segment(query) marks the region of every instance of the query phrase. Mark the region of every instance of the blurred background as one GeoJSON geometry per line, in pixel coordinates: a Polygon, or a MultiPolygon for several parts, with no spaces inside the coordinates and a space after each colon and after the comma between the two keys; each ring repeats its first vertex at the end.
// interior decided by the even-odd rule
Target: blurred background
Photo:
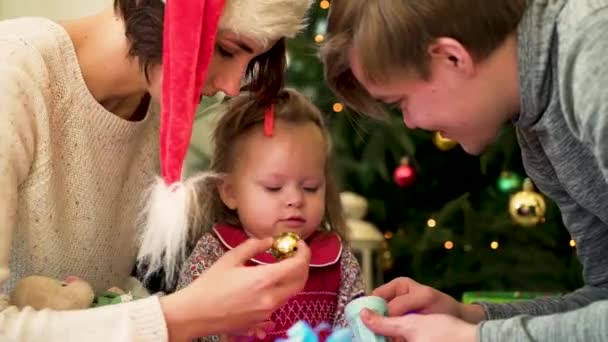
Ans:
{"type": "MultiPolygon", "coordinates": [[[[364,268],[364,275],[369,288],[399,276],[406,276],[440,289],[458,298],[466,294],[470,297],[523,298],[572,290],[581,285],[581,269],[576,257],[576,246],[563,226],[557,207],[526,182],[513,127],[505,127],[495,145],[479,157],[469,156],[457,145],[435,133],[406,129],[398,112],[384,122],[373,121],[349,112],[331,93],[324,83],[322,67],[317,58],[316,48],[323,43],[329,0],[316,1],[311,13],[310,26],[296,39],[289,41],[289,61],[288,84],[304,92],[326,113],[334,144],[333,171],[344,191],[342,199],[349,218],[352,244],[364,268]]],[[[55,19],[67,19],[93,13],[112,4],[112,0],[0,0],[0,19],[26,15],[46,16],[55,19]]],[[[202,110],[214,99],[206,99],[197,117],[187,164],[188,173],[206,168],[209,152],[209,134],[217,117],[202,110]]]]}
{"type": "Polygon", "coordinates": [[[77,0],[73,1],[69,0],[0,0],[0,19],[6,19],[21,16],[42,16],[57,20],[75,18],[86,15],[93,14],[98,11],[105,9],[113,4],[113,0],[77,0]]]}

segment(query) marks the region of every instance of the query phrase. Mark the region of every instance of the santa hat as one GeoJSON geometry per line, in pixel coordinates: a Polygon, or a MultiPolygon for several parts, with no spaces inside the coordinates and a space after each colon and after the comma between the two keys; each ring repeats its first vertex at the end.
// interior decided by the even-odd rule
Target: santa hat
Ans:
{"type": "Polygon", "coordinates": [[[218,30],[224,30],[253,39],[265,46],[269,43],[283,37],[292,37],[303,28],[305,16],[312,0],[162,0],[165,4],[163,40],[163,74],[160,133],[160,154],[161,176],[150,189],[138,256],[138,260],[147,266],[145,278],[164,267],[167,282],[172,283],[176,268],[184,258],[193,217],[197,208],[195,185],[201,178],[182,179],[184,161],[190,142],[195,112],[198,105],[215,46],[215,41],[218,30]]]}

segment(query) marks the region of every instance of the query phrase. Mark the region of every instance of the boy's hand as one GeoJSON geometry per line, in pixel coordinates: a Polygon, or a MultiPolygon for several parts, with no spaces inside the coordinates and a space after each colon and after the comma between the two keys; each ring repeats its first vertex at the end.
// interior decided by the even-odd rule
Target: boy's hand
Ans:
{"type": "Polygon", "coordinates": [[[477,341],[477,326],[448,315],[436,314],[423,315],[413,314],[396,317],[384,317],[372,312],[368,310],[364,310],[361,315],[363,322],[374,332],[381,335],[391,337],[401,341],[414,342],[428,342],[441,341],[464,342],[473,342],[477,341]]]}
{"type": "Polygon", "coordinates": [[[372,295],[383,297],[388,302],[389,316],[402,316],[407,313],[411,312],[415,312],[423,314],[440,313],[450,315],[461,319],[471,323],[477,323],[485,319],[485,313],[481,307],[475,304],[469,305],[462,304],[451,297],[431,287],[420,284],[409,278],[401,277],[394,280],[374,290],[372,295]]]}

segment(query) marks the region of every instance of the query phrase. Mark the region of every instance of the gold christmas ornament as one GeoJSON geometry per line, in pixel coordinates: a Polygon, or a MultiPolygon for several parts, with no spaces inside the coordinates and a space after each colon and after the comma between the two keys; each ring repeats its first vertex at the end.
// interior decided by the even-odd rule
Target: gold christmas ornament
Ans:
{"type": "Polygon", "coordinates": [[[531,227],[536,225],[545,221],[546,205],[545,201],[542,195],[534,190],[533,182],[529,178],[525,178],[523,185],[523,190],[516,193],[511,197],[509,204],[509,212],[513,220],[518,224],[525,227],[531,227]]]}
{"type": "Polygon", "coordinates": [[[434,144],[439,150],[443,151],[447,151],[453,148],[459,144],[456,141],[443,137],[439,131],[435,132],[432,139],[434,144]]]}
{"type": "Polygon", "coordinates": [[[383,248],[381,256],[381,265],[383,270],[385,271],[390,270],[393,266],[395,261],[390,249],[388,243],[385,242],[383,245],[383,248]]]}
{"type": "Polygon", "coordinates": [[[271,250],[272,255],[276,258],[280,260],[285,259],[291,257],[296,254],[297,248],[297,242],[301,239],[298,235],[292,232],[285,232],[276,237],[274,240],[271,250]]]}

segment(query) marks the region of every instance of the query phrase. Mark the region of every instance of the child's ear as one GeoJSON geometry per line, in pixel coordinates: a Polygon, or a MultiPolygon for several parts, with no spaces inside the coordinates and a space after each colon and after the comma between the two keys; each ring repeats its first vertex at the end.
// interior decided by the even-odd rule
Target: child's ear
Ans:
{"type": "Polygon", "coordinates": [[[220,181],[217,186],[218,191],[221,199],[224,204],[231,210],[235,210],[237,206],[236,202],[236,197],[234,191],[234,187],[230,178],[231,177],[226,177],[220,181]]]}

